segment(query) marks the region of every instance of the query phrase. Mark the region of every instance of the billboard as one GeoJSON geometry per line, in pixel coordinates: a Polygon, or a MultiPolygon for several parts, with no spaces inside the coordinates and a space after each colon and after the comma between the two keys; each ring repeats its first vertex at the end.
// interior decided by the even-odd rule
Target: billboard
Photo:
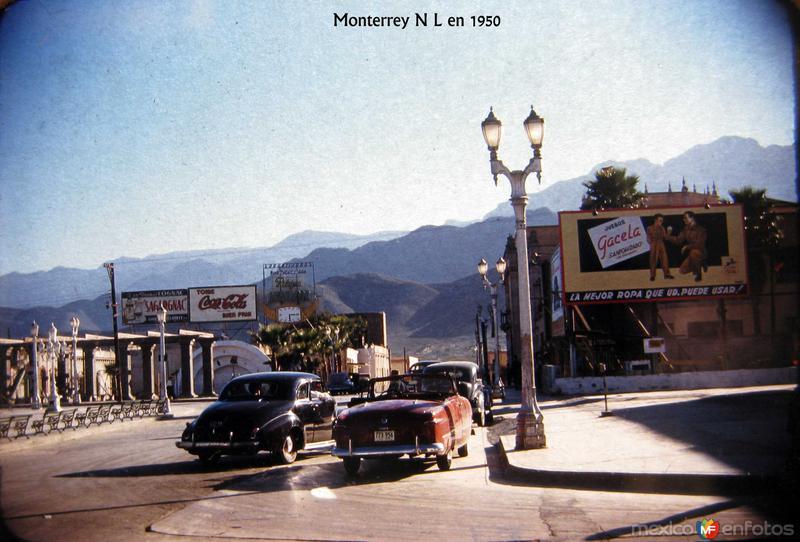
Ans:
{"type": "Polygon", "coordinates": [[[317,302],[315,288],[314,263],[310,261],[297,261],[292,262],[264,264],[263,268],[264,314],[266,319],[283,323],[289,323],[299,321],[316,312],[317,302]]]}
{"type": "Polygon", "coordinates": [[[748,293],[744,224],[741,205],[722,205],[711,207],[677,207],[607,210],[596,214],[591,211],[561,212],[559,216],[561,235],[563,300],[568,304],[661,301],[698,298],[714,298],[744,295],[748,293]]]}
{"type": "Polygon", "coordinates": [[[157,312],[162,305],[167,311],[167,322],[185,322],[189,321],[188,298],[188,291],[184,289],[174,289],[172,290],[161,290],[126,292],[122,292],[121,296],[122,306],[122,321],[124,325],[147,324],[157,323],[157,312]]]}
{"type": "Polygon", "coordinates": [[[218,286],[194,288],[189,288],[189,306],[190,321],[194,323],[209,322],[252,321],[257,319],[256,285],[245,285],[243,286],[218,286]]]}

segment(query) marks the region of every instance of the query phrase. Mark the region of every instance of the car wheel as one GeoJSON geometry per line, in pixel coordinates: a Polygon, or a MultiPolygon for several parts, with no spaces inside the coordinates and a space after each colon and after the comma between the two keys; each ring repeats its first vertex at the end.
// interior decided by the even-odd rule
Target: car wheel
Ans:
{"type": "Polygon", "coordinates": [[[351,476],[355,476],[358,472],[360,468],[361,462],[361,457],[344,457],[343,460],[344,468],[347,474],[351,476]]]}
{"type": "Polygon", "coordinates": [[[444,471],[449,470],[451,466],[452,462],[452,451],[450,451],[445,454],[436,456],[436,460],[439,470],[444,471]]]}
{"type": "Polygon", "coordinates": [[[457,449],[457,454],[458,452],[459,457],[464,457],[468,456],[469,452],[468,442],[462,446],[457,449]]]}
{"type": "Polygon", "coordinates": [[[275,454],[280,462],[284,464],[289,464],[294,462],[297,456],[296,444],[291,434],[287,434],[275,451],[275,454]]]}
{"type": "Polygon", "coordinates": [[[486,425],[486,421],[485,412],[483,405],[479,405],[478,410],[477,422],[480,427],[482,427],[486,425]]]}
{"type": "Polygon", "coordinates": [[[217,451],[213,452],[203,452],[198,455],[198,458],[201,463],[206,466],[213,466],[218,464],[221,457],[221,453],[217,451]]]}

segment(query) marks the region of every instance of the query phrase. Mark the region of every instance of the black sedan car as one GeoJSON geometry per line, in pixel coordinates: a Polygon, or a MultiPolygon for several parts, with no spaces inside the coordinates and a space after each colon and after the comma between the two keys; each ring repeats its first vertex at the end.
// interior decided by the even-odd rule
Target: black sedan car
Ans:
{"type": "Polygon", "coordinates": [[[479,368],[476,363],[464,361],[437,362],[426,366],[423,370],[423,374],[445,374],[454,378],[457,383],[459,394],[469,399],[473,409],[473,419],[481,426],[492,423],[493,417],[491,409],[492,405],[492,398],[491,389],[484,384],[479,374],[479,368]]]}
{"type": "Polygon", "coordinates": [[[333,420],[335,415],[335,401],[326,391],[319,377],[313,374],[297,372],[270,372],[244,375],[233,379],[223,389],[218,400],[206,408],[197,419],[188,424],[176,446],[196,455],[204,463],[215,463],[222,455],[255,454],[263,450],[274,454],[282,463],[291,463],[296,459],[297,451],[313,443],[331,440],[333,420]]]}

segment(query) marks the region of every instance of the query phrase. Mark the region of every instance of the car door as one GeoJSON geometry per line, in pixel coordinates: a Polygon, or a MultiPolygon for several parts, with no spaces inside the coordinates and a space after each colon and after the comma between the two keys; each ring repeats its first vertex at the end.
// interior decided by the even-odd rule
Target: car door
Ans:
{"type": "Polygon", "coordinates": [[[333,422],[335,415],[335,400],[324,388],[321,381],[312,381],[310,384],[310,399],[312,403],[316,417],[314,429],[314,441],[317,442],[332,440],[332,432],[333,422]]]}
{"type": "Polygon", "coordinates": [[[318,414],[315,411],[315,407],[310,398],[310,382],[304,381],[297,385],[294,412],[300,420],[303,426],[304,437],[305,443],[310,443],[314,442],[314,428],[317,423],[318,414]]]}

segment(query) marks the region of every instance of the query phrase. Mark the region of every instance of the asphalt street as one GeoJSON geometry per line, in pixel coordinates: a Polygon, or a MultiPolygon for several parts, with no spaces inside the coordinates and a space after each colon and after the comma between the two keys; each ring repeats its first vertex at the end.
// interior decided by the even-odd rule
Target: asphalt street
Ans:
{"type": "MultiPolygon", "coordinates": [[[[186,422],[199,412],[206,403],[176,403],[176,419],[170,421],[140,420],[118,424],[102,431],[48,441],[46,437],[34,446],[1,449],[2,489],[0,496],[7,537],[33,541],[68,540],[92,541],[257,539],[262,540],[538,540],[653,539],[631,535],[638,524],[693,527],[697,519],[709,515],[728,525],[771,520],[757,501],[740,496],[610,492],[532,486],[508,476],[494,443],[500,433],[513,429],[513,409],[499,408],[495,426],[490,429],[474,427],[469,457],[454,459],[451,471],[440,472],[433,463],[421,466],[409,460],[367,462],[355,479],[346,477],[341,462],[322,451],[301,454],[296,464],[282,467],[263,454],[253,458],[224,458],[218,467],[208,469],[173,444],[186,422]]],[[[659,536],[659,540],[692,540],[674,529],[675,536],[659,536]]]]}

